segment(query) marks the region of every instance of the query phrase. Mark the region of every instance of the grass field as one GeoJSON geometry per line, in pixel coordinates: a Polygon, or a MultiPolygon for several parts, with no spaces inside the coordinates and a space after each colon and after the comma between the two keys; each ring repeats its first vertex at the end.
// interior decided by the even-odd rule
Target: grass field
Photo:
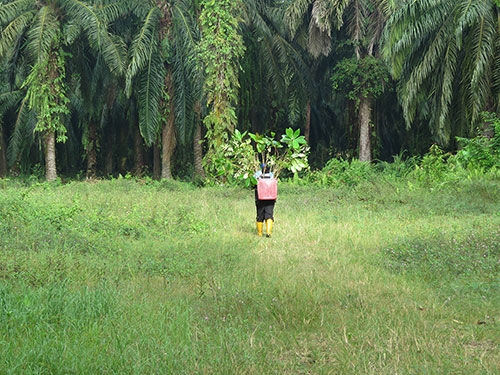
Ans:
{"type": "Polygon", "coordinates": [[[255,234],[253,191],[226,187],[197,188],[180,182],[117,179],[92,183],[45,184],[25,185],[17,181],[0,181],[0,374],[465,374],[500,374],[500,188],[497,180],[462,181],[432,189],[381,179],[348,188],[324,188],[282,183],[275,212],[276,218],[273,238],[260,238],[255,234]]]}

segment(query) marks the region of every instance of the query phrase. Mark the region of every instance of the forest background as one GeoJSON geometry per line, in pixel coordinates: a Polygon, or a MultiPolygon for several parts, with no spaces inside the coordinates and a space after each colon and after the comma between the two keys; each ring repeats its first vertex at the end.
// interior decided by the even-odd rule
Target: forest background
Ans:
{"type": "Polygon", "coordinates": [[[0,0],[0,176],[29,174],[52,180],[62,177],[75,178],[126,175],[147,175],[157,178],[216,181],[220,173],[217,161],[225,157],[221,150],[237,129],[258,134],[283,134],[287,128],[300,129],[310,147],[309,161],[312,168],[320,170],[333,160],[392,161],[394,156],[407,158],[425,156],[431,146],[455,153],[467,139],[492,139],[500,105],[499,1],[436,0],[414,1],[370,0],[244,0],[183,0],[161,1],[127,0],[52,1],[0,0]]]}

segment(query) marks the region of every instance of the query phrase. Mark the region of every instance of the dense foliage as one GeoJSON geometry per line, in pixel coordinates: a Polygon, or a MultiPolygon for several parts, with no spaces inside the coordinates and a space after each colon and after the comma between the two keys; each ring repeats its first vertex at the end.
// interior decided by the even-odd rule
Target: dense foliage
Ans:
{"type": "Polygon", "coordinates": [[[463,164],[483,163],[488,169],[496,163],[478,152],[498,131],[482,113],[487,111],[494,117],[500,114],[499,1],[431,0],[396,3],[388,0],[295,0],[279,1],[257,0],[232,1],[194,0],[58,0],[52,1],[2,0],[0,10],[0,176],[45,172],[45,179],[126,175],[148,175],[154,178],[171,178],[216,180],[219,160],[236,129],[253,134],[284,134],[287,128],[301,132],[309,148],[308,162],[316,171],[340,161],[391,161],[394,155],[420,158],[436,143],[444,152],[459,153],[463,164]]]}

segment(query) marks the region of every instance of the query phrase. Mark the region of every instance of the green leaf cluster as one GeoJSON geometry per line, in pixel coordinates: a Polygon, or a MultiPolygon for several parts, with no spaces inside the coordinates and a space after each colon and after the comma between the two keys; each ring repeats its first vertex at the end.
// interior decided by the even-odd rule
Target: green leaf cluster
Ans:
{"type": "Polygon", "coordinates": [[[390,74],[385,64],[378,58],[371,56],[367,56],[361,59],[355,58],[346,58],[342,60],[337,64],[331,77],[332,86],[335,91],[345,92],[348,98],[358,105],[361,97],[368,98],[377,98],[381,96],[384,91],[384,86],[389,82],[390,74]]]}
{"type": "Polygon", "coordinates": [[[484,132],[476,137],[471,139],[457,137],[457,140],[462,147],[457,153],[456,158],[459,163],[466,168],[483,171],[487,171],[493,168],[500,168],[500,119],[496,114],[488,113],[487,112],[482,114],[486,123],[491,124],[488,131],[484,132]]]}
{"type": "Polygon", "coordinates": [[[66,94],[65,79],[65,57],[66,55],[61,48],[54,52],[49,60],[39,60],[35,65],[23,84],[23,87],[27,87],[26,97],[29,107],[35,111],[37,115],[37,122],[35,130],[42,133],[47,132],[55,132],[57,137],[57,141],[64,143],[67,139],[66,133],[67,131],[62,118],[65,115],[69,114],[69,99],[66,94]]]}
{"type": "Polygon", "coordinates": [[[256,133],[240,132],[237,128],[230,139],[217,150],[218,151],[212,159],[211,180],[226,183],[242,183],[246,186],[256,185],[254,174],[260,167],[260,163],[266,163],[277,178],[283,170],[288,170],[294,174],[309,168],[308,158],[309,152],[309,147],[304,136],[300,134],[300,129],[294,130],[288,127],[279,140],[275,138],[276,134],[272,131],[269,136],[256,133]]]}

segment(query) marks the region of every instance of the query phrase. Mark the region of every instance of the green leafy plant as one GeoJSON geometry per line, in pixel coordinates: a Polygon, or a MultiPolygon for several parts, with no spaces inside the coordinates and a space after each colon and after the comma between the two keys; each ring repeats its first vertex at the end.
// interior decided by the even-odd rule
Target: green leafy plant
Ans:
{"type": "Polygon", "coordinates": [[[486,112],[482,114],[484,122],[491,124],[491,128],[492,134],[485,134],[483,133],[471,139],[456,137],[457,141],[461,146],[461,148],[456,155],[456,159],[463,167],[470,169],[478,169],[482,171],[487,171],[493,168],[500,168],[500,119],[497,115],[486,112]]]}
{"type": "Polygon", "coordinates": [[[309,176],[309,180],[315,184],[336,187],[344,186],[353,187],[357,186],[365,181],[369,181],[374,175],[374,169],[371,164],[365,163],[356,159],[350,160],[352,161],[337,158],[333,158],[328,161],[323,169],[314,172],[309,176]]]}
{"type": "Polygon", "coordinates": [[[266,136],[249,133],[250,138],[254,141],[256,149],[259,155],[260,160],[268,165],[273,173],[277,176],[284,170],[289,170],[294,174],[308,167],[307,158],[308,146],[304,136],[300,135],[300,129],[294,130],[288,127],[278,142],[275,138],[275,133],[272,131],[270,136],[266,136]]]}
{"type": "Polygon", "coordinates": [[[389,83],[389,73],[387,68],[381,61],[381,60],[371,56],[368,56],[362,59],[352,58],[344,59],[336,65],[335,70],[331,78],[333,89],[346,92],[348,98],[354,102],[358,107],[360,102],[360,97],[371,98],[377,98],[383,93],[385,84],[389,83]]]}
{"type": "Polygon", "coordinates": [[[205,159],[205,169],[210,173],[214,172],[213,167],[217,164],[218,154],[217,150],[222,144],[226,143],[237,123],[236,108],[238,100],[238,91],[239,87],[238,74],[239,66],[238,61],[244,53],[245,49],[242,38],[238,31],[238,10],[241,5],[239,1],[227,0],[214,1],[210,0],[200,1],[201,9],[199,20],[202,32],[202,37],[198,45],[198,53],[204,67],[205,80],[204,85],[206,96],[207,106],[209,110],[203,121],[207,129],[206,136],[208,144],[208,149],[205,159]]]}
{"type": "Polygon", "coordinates": [[[57,134],[57,141],[63,143],[67,140],[66,132],[66,128],[63,122],[63,116],[69,114],[68,104],[69,100],[66,93],[65,81],[65,59],[68,55],[60,48],[53,52],[52,60],[41,60],[35,64],[31,72],[23,84],[27,89],[28,106],[37,112],[37,124],[34,130],[42,133],[52,131],[57,134]]]}
{"type": "Polygon", "coordinates": [[[211,179],[226,183],[235,183],[242,182],[246,186],[256,185],[256,181],[253,175],[261,163],[266,163],[277,178],[283,170],[287,170],[294,174],[309,167],[308,160],[309,148],[304,136],[300,134],[300,129],[294,130],[288,127],[280,139],[276,139],[276,133],[272,132],[268,135],[240,131],[236,129],[227,143],[221,145],[216,155],[212,160],[213,168],[216,172],[211,179]]]}
{"type": "Polygon", "coordinates": [[[456,164],[452,154],[443,150],[438,144],[432,144],[428,153],[424,155],[420,163],[419,163],[411,174],[419,183],[428,186],[435,187],[449,180],[450,176],[452,177],[456,164]]]}

